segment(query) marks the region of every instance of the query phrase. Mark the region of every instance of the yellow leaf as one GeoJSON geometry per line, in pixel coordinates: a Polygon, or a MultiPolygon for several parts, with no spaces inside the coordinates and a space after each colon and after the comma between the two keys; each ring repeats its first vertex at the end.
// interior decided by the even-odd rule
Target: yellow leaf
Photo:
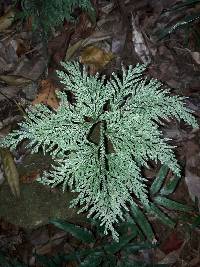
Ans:
{"type": "Polygon", "coordinates": [[[2,16],[0,18],[0,32],[2,32],[9,28],[12,24],[14,19],[15,13],[13,9],[10,9],[9,11],[2,16]]]}
{"type": "Polygon", "coordinates": [[[107,52],[100,48],[93,46],[89,46],[84,49],[84,50],[81,54],[80,59],[81,63],[90,65],[90,67],[95,67],[97,70],[102,68],[111,61],[114,57],[114,56],[111,52],[107,52]]]}

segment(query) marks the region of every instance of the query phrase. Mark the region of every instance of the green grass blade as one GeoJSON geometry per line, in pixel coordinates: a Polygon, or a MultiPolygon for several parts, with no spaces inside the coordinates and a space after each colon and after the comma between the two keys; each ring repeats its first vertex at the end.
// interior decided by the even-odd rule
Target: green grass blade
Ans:
{"type": "Polygon", "coordinates": [[[174,228],[176,224],[173,220],[162,211],[153,203],[151,203],[150,207],[149,212],[156,216],[161,222],[170,227],[174,228]]]}
{"type": "Polygon", "coordinates": [[[167,174],[169,170],[169,168],[167,166],[163,165],[160,169],[150,188],[150,191],[151,195],[154,195],[159,192],[165,179],[167,174]]]}
{"type": "Polygon", "coordinates": [[[198,13],[194,13],[196,14],[189,15],[184,18],[184,19],[179,21],[174,25],[170,27],[167,27],[159,32],[158,35],[158,39],[160,40],[164,38],[168,35],[169,35],[173,32],[179,28],[182,28],[187,27],[188,24],[200,19],[200,14],[198,13]]]}
{"type": "Polygon", "coordinates": [[[193,208],[186,205],[180,203],[173,200],[171,200],[165,197],[159,196],[158,196],[154,198],[155,203],[157,203],[157,204],[167,208],[170,209],[180,211],[186,212],[188,211],[192,211],[193,209],[193,208]]]}
{"type": "Polygon", "coordinates": [[[144,214],[139,208],[136,204],[132,204],[131,207],[131,214],[134,218],[135,221],[141,229],[144,234],[147,238],[147,239],[152,241],[153,240],[155,239],[154,233],[153,232],[152,227],[149,222],[145,215],[144,214]]]}
{"type": "Polygon", "coordinates": [[[86,229],[84,229],[80,227],[73,224],[67,222],[63,220],[56,219],[54,220],[50,220],[49,223],[51,223],[55,225],[57,227],[69,233],[78,239],[84,242],[90,243],[91,242],[95,242],[95,240],[91,232],[86,229]]]}
{"type": "Polygon", "coordinates": [[[162,196],[168,195],[172,193],[173,193],[177,186],[177,185],[179,182],[181,178],[182,177],[177,176],[173,176],[167,183],[168,184],[164,185],[160,192],[160,195],[164,195],[162,196]]]}
{"type": "Polygon", "coordinates": [[[167,9],[166,12],[172,11],[176,11],[184,8],[189,8],[191,5],[191,7],[197,5],[195,4],[199,4],[200,2],[200,0],[187,0],[183,2],[178,4],[173,5],[172,7],[167,9]]]}

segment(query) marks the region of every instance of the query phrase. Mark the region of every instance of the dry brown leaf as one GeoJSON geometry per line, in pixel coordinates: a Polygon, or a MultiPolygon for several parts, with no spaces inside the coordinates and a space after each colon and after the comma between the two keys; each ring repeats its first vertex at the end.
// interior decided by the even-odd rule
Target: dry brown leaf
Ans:
{"type": "Polygon", "coordinates": [[[102,68],[111,61],[114,57],[114,55],[110,52],[106,52],[103,50],[97,47],[93,46],[89,46],[88,48],[87,46],[81,54],[80,58],[80,62],[84,64],[88,64],[91,68],[93,68],[97,71],[102,68]]]}
{"type": "Polygon", "coordinates": [[[30,49],[30,44],[27,43],[29,42],[25,42],[25,41],[21,39],[17,39],[16,42],[17,43],[16,52],[17,56],[20,57],[26,53],[29,53],[30,49]]]}
{"type": "Polygon", "coordinates": [[[56,96],[55,91],[58,90],[58,89],[50,79],[46,79],[41,81],[41,87],[40,92],[36,98],[32,103],[33,105],[37,104],[42,103],[56,109],[59,105],[59,102],[56,96]]]}
{"type": "Polygon", "coordinates": [[[12,24],[14,19],[15,13],[14,9],[10,9],[9,11],[2,16],[0,18],[0,32],[2,32],[8,29],[12,24]]]}
{"type": "Polygon", "coordinates": [[[11,153],[8,149],[4,149],[2,148],[0,149],[0,153],[2,160],[4,173],[10,187],[12,192],[15,197],[19,197],[20,195],[19,179],[19,175],[14,161],[13,157],[11,153]]]}

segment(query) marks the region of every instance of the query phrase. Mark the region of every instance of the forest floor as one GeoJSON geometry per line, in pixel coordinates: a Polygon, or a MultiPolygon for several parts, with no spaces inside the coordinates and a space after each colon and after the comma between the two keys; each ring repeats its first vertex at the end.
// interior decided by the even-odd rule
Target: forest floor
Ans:
{"type": "MultiPolygon", "coordinates": [[[[93,1],[96,11],[96,22],[92,22],[86,13],[80,11],[76,23],[65,22],[62,26],[56,27],[46,43],[39,38],[38,32],[33,32],[31,20],[24,22],[18,21],[13,23],[12,18],[16,11],[7,1],[2,1],[0,13],[0,135],[3,136],[10,132],[14,125],[23,119],[23,109],[31,104],[43,103],[54,109],[59,105],[55,92],[62,88],[56,75],[56,70],[61,69],[60,61],[69,60],[77,60],[86,66],[89,73],[93,74],[99,72],[108,76],[113,72],[120,73],[121,65],[127,66],[142,63],[148,64],[146,72],[147,76],[158,79],[167,87],[171,88],[171,93],[187,97],[186,106],[192,110],[200,124],[200,21],[194,19],[188,24],[187,16],[200,13],[200,4],[174,11],[167,11],[173,5],[183,1],[166,0],[158,1],[148,0],[106,1],[105,0],[93,1]],[[168,28],[181,21],[185,21],[186,27],[179,27],[169,35],[164,36],[168,28]]],[[[153,266],[158,263],[176,267],[182,266],[195,267],[200,267],[200,234],[198,226],[200,218],[196,212],[193,219],[191,215],[177,213],[178,219],[175,228],[171,229],[156,220],[152,222],[155,233],[160,245],[156,249],[142,250],[135,257],[147,264],[139,266],[153,266]],[[196,227],[191,228],[192,222],[196,219],[196,227]]],[[[0,250],[8,252],[10,258],[16,258],[29,266],[41,267],[36,262],[35,253],[46,256],[52,256],[61,251],[74,251],[85,246],[75,238],[51,225],[47,224],[32,230],[28,230],[7,220],[0,213],[0,250]]],[[[172,139],[172,143],[175,147],[175,153],[182,169],[182,179],[172,196],[174,200],[192,205],[197,204],[200,197],[200,134],[199,129],[193,129],[184,123],[171,120],[162,129],[165,137],[172,139]]],[[[12,190],[18,192],[22,184],[31,184],[36,178],[38,174],[38,169],[19,177],[20,185],[12,190]]],[[[150,169],[145,171],[145,175],[150,179],[155,177],[159,167],[153,164],[150,169]]],[[[3,168],[0,172],[0,190],[5,179],[3,168]]],[[[74,261],[61,266],[71,267],[79,266],[74,261]]],[[[173,174],[169,172],[166,179],[170,179],[173,174]]],[[[19,152],[21,157],[24,152],[24,148],[19,152]]]]}

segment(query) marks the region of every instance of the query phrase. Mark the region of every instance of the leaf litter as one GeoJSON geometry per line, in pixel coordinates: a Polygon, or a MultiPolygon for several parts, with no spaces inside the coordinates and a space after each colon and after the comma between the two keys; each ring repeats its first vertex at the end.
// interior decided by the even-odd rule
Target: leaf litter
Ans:
{"type": "MultiPolygon", "coordinates": [[[[200,99],[199,88],[200,80],[199,51],[192,44],[190,49],[183,46],[184,32],[174,32],[172,37],[159,42],[156,32],[179,18],[176,14],[162,13],[175,2],[170,0],[164,1],[108,1],[101,0],[97,3],[93,1],[98,12],[96,24],[92,24],[86,15],[82,13],[76,25],[65,22],[63,26],[54,30],[54,34],[48,42],[48,47],[44,47],[43,42],[31,31],[31,21],[27,24],[13,23],[13,17],[16,10],[12,9],[9,1],[5,1],[0,19],[0,132],[4,131],[6,127],[10,127],[21,119],[23,115],[19,110],[16,103],[25,108],[31,103],[44,103],[55,109],[59,104],[55,94],[57,88],[57,79],[55,75],[55,70],[59,66],[59,62],[65,59],[77,59],[93,68],[93,72],[99,71],[103,74],[109,74],[120,69],[121,64],[129,65],[138,62],[149,63],[148,74],[162,81],[168,87],[172,87],[173,94],[177,93],[188,97],[186,105],[192,109],[195,115],[199,118],[200,114],[200,99]],[[123,14],[127,14],[126,19],[123,14]]],[[[199,131],[193,131],[184,125],[179,126],[172,120],[167,126],[162,126],[165,137],[173,139],[173,143],[176,147],[176,152],[183,169],[183,177],[180,188],[177,192],[173,193],[173,199],[177,200],[184,199],[191,204],[200,197],[200,172],[199,168],[200,154],[199,144],[200,136],[199,131]]],[[[17,251],[19,255],[24,256],[25,250],[28,255],[27,262],[31,266],[35,266],[35,259],[30,252],[36,248],[41,255],[51,254],[60,250],[60,244],[71,243],[72,247],[65,247],[66,251],[77,249],[80,245],[71,236],[60,234],[60,242],[56,243],[53,237],[60,231],[50,226],[44,226],[35,230],[31,230],[28,240],[24,239],[22,245],[21,233],[27,234],[26,230],[18,228],[2,220],[0,226],[0,236],[8,242],[4,242],[4,247],[9,247],[10,253],[17,251]],[[39,230],[41,234],[35,235],[39,230]],[[12,242],[7,236],[11,236],[12,242]],[[7,246],[11,242],[13,246],[7,246]]],[[[158,222],[153,217],[152,222],[156,229],[160,228],[159,240],[162,246],[147,255],[139,255],[149,261],[151,257],[159,263],[172,264],[176,266],[199,266],[200,262],[199,256],[200,238],[195,233],[199,233],[197,228],[188,239],[189,232],[178,226],[175,232],[161,228],[158,222]]],[[[2,182],[5,175],[5,169],[12,173],[11,178],[8,182],[13,193],[18,196],[20,189],[19,178],[15,168],[16,161],[27,151],[22,149],[19,155],[15,154],[13,159],[9,151],[2,159],[9,158],[9,163],[0,175],[2,182]]],[[[22,176],[21,183],[33,182],[38,173],[30,170],[30,175],[22,176]]],[[[144,170],[153,179],[158,168],[152,165],[150,170],[144,170]]],[[[189,220],[188,227],[193,223],[189,220]]],[[[170,173],[167,178],[169,181],[170,173]]]]}

